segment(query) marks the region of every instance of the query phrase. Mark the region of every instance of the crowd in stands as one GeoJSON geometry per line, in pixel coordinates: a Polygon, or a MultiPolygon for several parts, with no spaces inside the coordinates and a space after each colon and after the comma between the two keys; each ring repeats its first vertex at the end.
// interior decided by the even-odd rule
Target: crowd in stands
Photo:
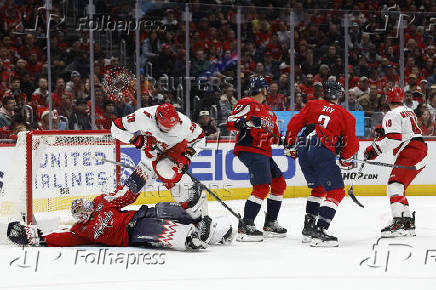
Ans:
{"type": "MultiPolygon", "coordinates": [[[[246,85],[252,75],[263,75],[269,83],[268,105],[277,110],[301,110],[309,100],[323,97],[323,83],[332,78],[345,86],[344,38],[343,17],[346,12],[349,19],[348,100],[342,99],[341,104],[355,111],[365,111],[365,117],[371,120],[369,125],[375,128],[388,108],[384,95],[389,88],[400,85],[400,49],[397,25],[399,11],[413,16],[404,31],[404,79],[405,105],[416,111],[424,136],[435,136],[436,94],[436,25],[430,25],[436,14],[435,1],[354,1],[350,0],[324,1],[293,0],[289,1],[240,1],[242,18],[241,41],[241,74],[237,75],[237,30],[235,5],[217,6],[214,2],[193,0],[191,4],[192,20],[189,25],[190,35],[190,76],[196,78],[191,83],[191,114],[212,138],[227,135],[224,124],[238,98],[237,79],[242,78],[242,96],[247,96],[246,85]],[[294,39],[294,68],[290,64],[290,42],[289,7],[294,9],[295,22],[294,39]],[[290,82],[291,70],[295,78],[295,97],[292,103],[290,97],[290,82]]],[[[23,33],[23,27],[32,27],[43,1],[1,0],[0,15],[3,25],[0,29],[0,102],[0,129],[6,137],[23,130],[47,129],[49,121],[46,51],[46,40],[35,33],[23,33]]],[[[170,102],[183,112],[186,68],[185,24],[183,20],[184,3],[160,5],[147,10],[146,18],[157,19],[165,25],[165,29],[141,31],[141,106],[170,102]],[[174,82],[168,86],[156,85],[162,77],[169,78],[174,82]]],[[[89,35],[83,31],[70,36],[64,23],[51,34],[53,122],[55,129],[91,129],[89,71],[89,35]]],[[[109,128],[113,119],[133,112],[137,105],[135,80],[120,69],[119,58],[106,56],[102,47],[95,45],[95,84],[96,128],[109,128]],[[107,86],[118,88],[115,92],[107,86]]],[[[134,8],[128,1],[96,1],[97,10],[112,14],[114,19],[131,16],[134,8]]],[[[134,35],[117,34],[127,40],[130,48],[134,47],[134,35]]],[[[222,4],[234,4],[233,1],[218,1],[222,4]]],[[[54,4],[53,12],[58,12],[54,4]]]]}

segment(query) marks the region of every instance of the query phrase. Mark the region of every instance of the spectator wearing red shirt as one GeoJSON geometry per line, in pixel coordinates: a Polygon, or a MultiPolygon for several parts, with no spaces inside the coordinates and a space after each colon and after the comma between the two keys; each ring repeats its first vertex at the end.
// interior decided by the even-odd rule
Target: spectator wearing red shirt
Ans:
{"type": "Polygon", "coordinates": [[[315,96],[314,78],[312,74],[307,74],[306,77],[305,82],[300,84],[299,85],[299,86],[301,90],[307,97],[307,101],[316,99],[315,96]]]}
{"type": "Polygon", "coordinates": [[[115,104],[112,100],[108,100],[103,104],[104,110],[102,114],[97,114],[97,117],[95,122],[98,129],[110,129],[112,125],[112,123],[117,117],[115,114],[115,104]]]}
{"type": "Polygon", "coordinates": [[[425,79],[426,79],[432,75],[434,67],[434,62],[433,58],[427,58],[424,68],[421,71],[421,76],[425,79]]]}
{"type": "Polygon", "coordinates": [[[32,53],[29,60],[28,61],[26,67],[27,71],[33,75],[35,75],[43,72],[43,63],[39,61],[36,53],[32,53]]]}
{"type": "Polygon", "coordinates": [[[59,77],[60,78],[57,78],[54,91],[52,93],[52,97],[53,107],[57,109],[59,109],[59,108],[61,104],[61,97],[63,93],[64,95],[65,89],[65,82],[63,78],[59,77]]]}
{"type": "MultiPolygon", "coordinates": [[[[305,106],[304,99],[304,94],[300,93],[302,92],[297,92],[295,95],[295,111],[301,111],[304,107],[305,106]]],[[[289,106],[288,109],[289,110],[293,109],[289,106]]]]}
{"type": "Polygon", "coordinates": [[[22,15],[21,15],[19,7],[16,5],[14,0],[7,0],[1,8],[0,11],[1,17],[3,24],[4,31],[8,31],[13,28],[14,28],[19,25],[22,24],[22,15]]]}
{"type": "Polygon", "coordinates": [[[435,128],[436,126],[434,119],[429,111],[429,110],[426,109],[422,114],[423,115],[419,118],[418,125],[422,132],[422,135],[425,136],[436,136],[435,128]]]}
{"type": "Polygon", "coordinates": [[[234,50],[236,47],[237,41],[236,36],[234,30],[230,29],[227,33],[226,40],[223,44],[223,50],[234,50]]]}
{"type": "Polygon", "coordinates": [[[209,30],[208,37],[202,46],[204,46],[204,49],[211,49],[209,48],[214,47],[218,50],[222,50],[222,46],[223,48],[221,41],[217,39],[217,31],[215,27],[210,27],[209,30]]]}
{"type": "Polygon", "coordinates": [[[45,77],[41,77],[38,81],[38,87],[33,93],[31,96],[31,105],[34,112],[35,112],[41,107],[47,107],[48,105],[48,99],[47,101],[48,93],[48,83],[46,78],[45,77]]]}
{"type": "Polygon", "coordinates": [[[20,47],[18,51],[18,54],[23,58],[27,60],[29,60],[31,55],[36,52],[38,61],[43,62],[44,60],[43,53],[42,49],[35,44],[35,38],[33,34],[27,34],[25,38],[25,44],[20,47]]]}
{"type": "Polygon", "coordinates": [[[271,37],[271,39],[267,45],[266,48],[272,55],[273,60],[276,61],[280,61],[282,57],[283,51],[281,43],[279,42],[278,35],[274,33],[271,37]]]}
{"type": "Polygon", "coordinates": [[[269,93],[267,97],[267,102],[270,107],[275,111],[284,111],[286,107],[287,100],[285,96],[285,95],[278,93],[278,84],[273,82],[270,86],[269,93]]]}

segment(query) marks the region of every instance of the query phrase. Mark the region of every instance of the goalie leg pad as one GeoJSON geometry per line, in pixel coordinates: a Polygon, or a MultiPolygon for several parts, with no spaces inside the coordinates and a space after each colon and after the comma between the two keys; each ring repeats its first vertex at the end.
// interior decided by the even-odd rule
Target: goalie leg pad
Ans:
{"type": "Polygon", "coordinates": [[[211,237],[209,243],[210,245],[217,244],[222,244],[231,243],[235,236],[236,232],[237,231],[233,231],[232,225],[230,219],[226,216],[220,216],[213,219],[216,223],[216,227],[215,227],[213,232],[211,232],[211,237]]]}
{"type": "Polygon", "coordinates": [[[163,202],[161,202],[156,204],[155,208],[156,216],[157,218],[166,219],[170,219],[177,220],[179,223],[184,224],[191,224],[196,222],[196,220],[192,218],[190,214],[188,214],[186,210],[182,208],[179,204],[175,203],[163,202]]]}
{"type": "Polygon", "coordinates": [[[185,250],[190,249],[187,245],[187,240],[191,241],[197,235],[197,231],[194,225],[190,224],[188,225],[184,225],[168,219],[146,218],[137,221],[137,222],[130,234],[130,246],[162,247],[171,248],[177,250],[185,250]]]}

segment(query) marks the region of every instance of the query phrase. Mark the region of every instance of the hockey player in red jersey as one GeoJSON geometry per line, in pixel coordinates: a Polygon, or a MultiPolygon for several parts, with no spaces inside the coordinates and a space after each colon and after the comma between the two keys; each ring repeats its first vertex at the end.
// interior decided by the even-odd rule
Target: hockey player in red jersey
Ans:
{"type": "Polygon", "coordinates": [[[340,156],[340,164],[343,169],[351,169],[354,165],[351,158],[358,151],[359,145],[355,132],[355,118],[345,109],[337,104],[342,94],[342,89],[339,83],[329,81],[324,84],[324,100],[317,100],[309,101],[303,109],[289,121],[287,132],[287,145],[284,151],[285,155],[295,158],[299,157],[299,163],[308,185],[311,190],[311,195],[307,198],[306,211],[303,232],[303,242],[311,242],[311,246],[338,246],[338,239],[326,233],[335,215],[337,207],[345,195],[344,184],[340,169],[336,163],[336,155],[340,156]],[[303,128],[301,136],[297,136],[303,128]]]}
{"type": "Polygon", "coordinates": [[[384,117],[382,123],[383,130],[373,144],[367,147],[364,154],[365,159],[372,160],[381,154],[391,151],[396,158],[395,164],[405,166],[415,166],[417,170],[398,168],[393,168],[389,178],[387,188],[387,195],[390,199],[390,203],[392,212],[393,219],[391,224],[381,230],[381,237],[410,236],[415,236],[415,212],[411,215],[407,198],[405,196],[405,191],[413,180],[424,168],[427,155],[427,145],[422,137],[420,128],[417,125],[417,118],[414,112],[403,104],[404,94],[401,88],[395,87],[386,92],[388,104],[391,110],[384,117]]]}
{"type": "MultiPolygon", "coordinates": [[[[204,207],[195,211],[188,207],[189,201],[192,197],[193,192],[192,189],[199,189],[199,187],[195,187],[190,177],[185,174],[189,167],[191,159],[200,149],[205,143],[204,133],[200,126],[192,121],[186,116],[176,111],[173,105],[166,103],[166,104],[141,108],[128,116],[114,120],[111,128],[112,136],[117,139],[125,143],[129,143],[133,145],[138,149],[142,151],[141,157],[141,161],[148,170],[147,175],[147,184],[151,185],[153,180],[159,178],[170,191],[172,196],[175,201],[180,203],[194,219],[201,216],[210,223],[213,223],[208,215],[208,210],[207,203],[203,203],[204,207]]],[[[206,194],[204,191],[200,198],[207,199],[206,194]]],[[[210,224],[210,228],[215,225],[210,224]]]]}
{"type": "Polygon", "coordinates": [[[250,176],[250,182],[253,186],[252,192],[245,204],[244,211],[244,219],[245,225],[239,224],[237,239],[239,241],[263,241],[263,235],[281,237],[286,236],[287,230],[278,224],[277,220],[283,197],[284,190],[286,189],[286,182],[281,171],[276,163],[272,158],[272,150],[271,145],[274,141],[264,128],[278,136],[277,117],[268,105],[264,104],[267,94],[267,84],[264,78],[260,77],[255,77],[250,80],[249,87],[251,97],[240,99],[233,109],[232,115],[228,117],[227,126],[228,130],[239,130],[234,149],[234,153],[244,165],[248,168],[250,176]],[[262,202],[268,195],[267,204],[267,211],[263,228],[264,233],[256,229],[254,221],[261,207],[262,202]]]}
{"type": "MultiPolygon", "coordinates": [[[[145,183],[144,176],[147,170],[139,164],[124,185],[111,194],[102,194],[91,201],[83,199],[77,199],[72,202],[71,211],[73,216],[77,221],[68,231],[56,232],[44,235],[36,226],[29,226],[17,221],[9,224],[7,232],[9,238],[12,242],[22,245],[57,247],[66,247],[88,245],[100,245],[122,247],[132,246],[149,247],[163,247],[184,250],[204,249],[209,244],[224,243],[232,240],[232,229],[230,221],[223,216],[216,219],[216,226],[205,241],[201,237],[206,225],[205,220],[193,219],[178,203],[159,203],[154,207],[142,206],[138,211],[121,209],[135,201],[145,183]]],[[[202,206],[197,203],[206,202],[197,198],[192,206],[202,206]]]]}

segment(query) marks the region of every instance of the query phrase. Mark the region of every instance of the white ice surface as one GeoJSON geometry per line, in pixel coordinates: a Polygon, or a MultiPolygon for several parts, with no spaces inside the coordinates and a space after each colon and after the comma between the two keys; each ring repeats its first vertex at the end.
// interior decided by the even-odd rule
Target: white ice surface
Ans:
{"type": "MultiPolygon", "coordinates": [[[[288,237],[280,239],[268,239],[261,243],[243,243],[235,242],[231,245],[211,247],[201,252],[183,252],[130,248],[108,248],[109,253],[119,253],[125,257],[148,253],[165,253],[160,262],[165,261],[164,265],[146,265],[142,263],[131,265],[126,269],[126,263],[118,264],[105,262],[105,265],[90,262],[100,248],[96,247],[70,248],[22,248],[7,246],[0,246],[0,289],[127,289],[175,289],[275,289],[279,290],[286,289],[394,289],[436,289],[436,226],[435,221],[436,197],[409,197],[411,208],[416,211],[417,237],[390,239],[382,239],[373,251],[373,246],[379,236],[380,228],[388,223],[390,218],[390,210],[386,197],[358,197],[366,208],[360,209],[348,198],[343,199],[329,232],[339,237],[340,248],[313,248],[300,242],[300,235],[303,223],[305,208],[305,199],[301,198],[284,200],[279,220],[282,225],[288,228],[288,237]],[[87,264],[84,260],[85,254],[89,254],[87,264]]],[[[210,212],[213,217],[227,213],[217,202],[210,202],[210,212]]],[[[228,204],[237,211],[242,212],[244,201],[229,201],[228,204]]],[[[263,208],[256,221],[258,227],[262,226],[264,217],[263,208]]]]}

